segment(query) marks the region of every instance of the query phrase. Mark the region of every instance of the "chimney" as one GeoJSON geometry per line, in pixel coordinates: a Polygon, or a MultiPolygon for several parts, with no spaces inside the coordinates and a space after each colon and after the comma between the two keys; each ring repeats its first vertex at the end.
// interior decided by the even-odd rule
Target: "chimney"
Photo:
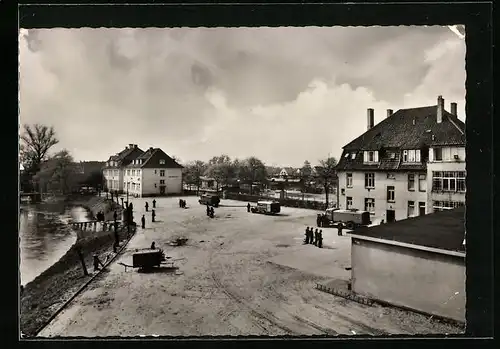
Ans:
{"type": "Polygon", "coordinates": [[[139,146],[136,144],[134,144],[134,148],[137,148],[139,146]]]}
{"type": "Polygon", "coordinates": [[[457,103],[453,102],[451,103],[450,104],[450,111],[452,115],[457,116],[457,103]]]}
{"type": "Polygon", "coordinates": [[[149,150],[151,153],[153,151],[153,147],[150,147],[149,150]]]}
{"type": "Polygon", "coordinates": [[[374,109],[370,108],[368,108],[367,111],[367,130],[371,129],[374,125],[374,109]]]}
{"type": "Polygon", "coordinates": [[[387,109],[387,117],[389,117],[393,114],[393,110],[391,109],[387,109]]]}
{"type": "Polygon", "coordinates": [[[128,148],[132,149],[134,146],[134,144],[129,144],[128,148]]]}
{"type": "Polygon", "coordinates": [[[444,100],[442,96],[440,95],[437,100],[437,123],[441,123],[443,118],[444,106],[444,100]]]}

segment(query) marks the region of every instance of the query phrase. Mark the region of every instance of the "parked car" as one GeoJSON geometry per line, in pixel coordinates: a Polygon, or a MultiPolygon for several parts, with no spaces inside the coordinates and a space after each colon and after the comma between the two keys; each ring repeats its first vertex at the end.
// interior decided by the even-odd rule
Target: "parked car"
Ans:
{"type": "Polygon", "coordinates": [[[252,207],[251,210],[252,213],[269,214],[275,214],[280,212],[280,204],[279,202],[271,201],[258,201],[256,206],[252,207]]]}
{"type": "Polygon", "coordinates": [[[218,195],[208,194],[204,194],[200,196],[199,203],[203,205],[209,205],[217,208],[219,206],[220,200],[220,199],[218,195]]]}

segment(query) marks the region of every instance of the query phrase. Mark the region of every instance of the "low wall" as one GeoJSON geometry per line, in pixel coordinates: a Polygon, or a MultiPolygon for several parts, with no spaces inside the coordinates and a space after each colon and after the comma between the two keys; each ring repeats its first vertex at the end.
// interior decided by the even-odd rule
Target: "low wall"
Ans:
{"type": "Polygon", "coordinates": [[[421,250],[358,239],[353,237],[352,242],[351,260],[352,274],[352,290],[361,295],[395,305],[465,323],[466,293],[465,295],[466,279],[465,258],[421,250]]]}
{"type": "MultiPolygon", "coordinates": [[[[288,207],[292,207],[310,209],[322,211],[326,210],[326,204],[322,202],[316,201],[311,201],[295,199],[271,199],[280,202],[281,206],[288,207]]],[[[249,202],[256,202],[260,200],[270,200],[270,198],[265,197],[261,196],[244,194],[231,193],[227,193],[225,198],[233,200],[249,202]]]]}

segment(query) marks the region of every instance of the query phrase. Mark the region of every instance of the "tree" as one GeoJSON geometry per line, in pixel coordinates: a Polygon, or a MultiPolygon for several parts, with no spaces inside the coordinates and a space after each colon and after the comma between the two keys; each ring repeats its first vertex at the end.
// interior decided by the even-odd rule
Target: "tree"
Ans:
{"type": "Polygon", "coordinates": [[[81,185],[82,184],[84,184],[97,190],[102,189],[104,181],[104,177],[102,171],[100,170],[96,170],[92,172],[82,181],[81,185]]]}
{"type": "Polygon", "coordinates": [[[20,161],[24,168],[23,177],[21,181],[24,190],[32,190],[31,182],[34,175],[40,171],[40,167],[42,163],[46,158],[50,149],[60,141],[56,137],[54,129],[42,124],[34,124],[33,126],[27,125],[23,125],[23,132],[20,137],[20,161]]]}
{"type": "Polygon", "coordinates": [[[230,181],[234,179],[234,169],[233,165],[229,156],[223,154],[219,156],[216,156],[209,160],[207,169],[206,174],[210,177],[214,178],[216,182],[216,190],[218,191],[220,186],[225,187],[229,184],[230,181]]]}
{"type": "Polygon", "coordinates": [[[315,166],[316,174],[318,182],[322,184],[325,191],[326,201],[326,205],[328,208],[329,200],[329,191],[332,186],[336,183],[337,179],[336,169],[337,161],[334,157],[329,157],[326,159],[319,161],[319,165],[315,166]]]}
{"type": "Polygon", "coordinates": [[[67,150],[62,150],[47,160],[41,163],[39,170],[34,177],[35,181],[37,181],[40,186],[52,190],[58,190],[65,194],[69,193],[78,184],[76,180],[77,176],[76,177],[77,168],[71,156],[67,150]]]}
{"type": "Polygon", "coordinates": [[[258,182],[262,183],[266,181],[267,177],[267,170],[265,165],[262,161],[257,158],[252,156],[244,160],[243,165],[241,168],[240,178],[241,178],[246,182],[250,184],[250,196],[253,192],[253,183],[258,182]]]}
{"type": "Polygon", "coordinates": [[[185,183],[191,185],[195,185],[197,188],[197,196],[201,185],[201,178],[207,170],[207,164],[200,160],[196,160],[188,164],[184,167],[185,183]]]}
{"type": "Polygon", "coordinates": [[[307,160],[305,160],[303,165],[301,169],[300,170],[300,176],[302,183],[302,198],[304,201],[304,194],[307,190],[308,183],[312,175],[312,168],[310,162],[307,160]]]}

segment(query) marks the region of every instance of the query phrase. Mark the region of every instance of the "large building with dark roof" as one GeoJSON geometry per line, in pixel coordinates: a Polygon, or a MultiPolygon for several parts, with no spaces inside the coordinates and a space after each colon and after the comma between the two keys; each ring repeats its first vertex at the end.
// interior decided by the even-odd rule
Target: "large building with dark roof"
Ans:
{"type": "Polygon", "coordinates": [[[123,187],[131,194],[138,197],[155,196],[162,196],[182,193],[182,166],[171,157],[159,148],[155,148],[151,147],[133,160],[124,168],[123,187]]]}
{"type": "Polygon", "coordinates": [[[465,125],[457,116],[457,103],[450,103],[450,112],[445,110],[443,97],[439,95],[437,105],[399,110],[395,112],[387,109],[387,118],[374,125],[374,109],[367,109],[367,131],[343,147],[343,152],[338,165],[340,198],[339,207],[366,210],[372,212],[374,222],[381,221],[390,222],[436,211],[451,209],[465,204],[465,125]]]}
{"type": "Polygon", "coordinates": [[[111,191],[123,192],[124,189],[123,184],[124,171],[124,167],[131,163],[135,158],[144,153],[136,144],[129,144],[125,149],[114,155],[110,156],[103,168],[103,175],[107,189],[111,191]]]}

